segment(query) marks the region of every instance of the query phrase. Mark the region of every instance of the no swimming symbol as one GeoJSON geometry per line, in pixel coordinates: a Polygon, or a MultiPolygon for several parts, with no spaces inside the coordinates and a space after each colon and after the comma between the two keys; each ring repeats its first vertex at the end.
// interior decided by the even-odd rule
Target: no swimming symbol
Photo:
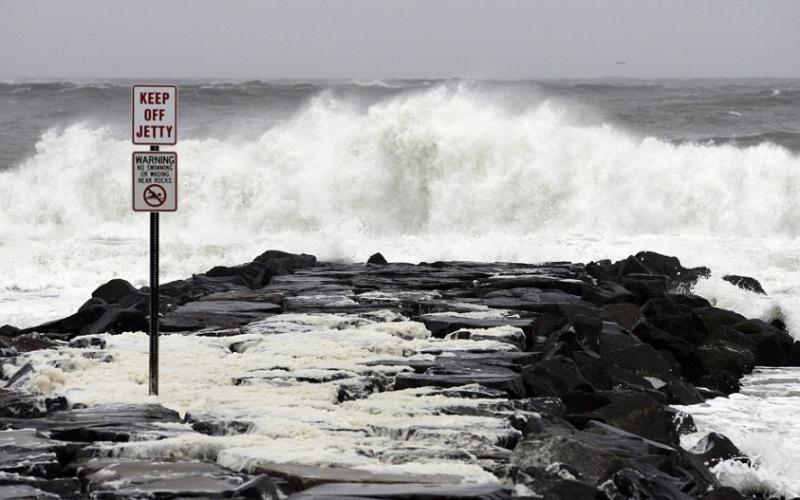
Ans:
{"type": "Polygon", "coordinates": [[[148,206],[156,208],[161,206],[165,203],[167,196],[165,189],[161,186],[157,184],[148,185],[143,192],[143,197],[144,201],[148,206]]]}

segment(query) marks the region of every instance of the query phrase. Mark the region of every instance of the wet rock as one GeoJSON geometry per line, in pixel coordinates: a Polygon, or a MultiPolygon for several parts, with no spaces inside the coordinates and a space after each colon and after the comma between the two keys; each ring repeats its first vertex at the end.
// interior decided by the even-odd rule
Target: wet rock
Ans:
{"type": "MultiPolygon", "coordinates": [[[[701,344],[708,332],[708,323],[704,321],[689,307],[681,304],[668,297],[659,297],[652,299],[645,304],[642,311],[648,322],[657,328],[665,331],[674,336],[694,344],[701,344]]],[[[710,323],[714,311],[706,311],[706,316],[710,323]]]]}
{"type": "Polygon", "coordinates": [[[599,281],[595,287],[587,287],[583,295],[583,299],[601,306],[610,304],[629,303],[636,301],[636,295],[623,286],[613,281],[599,281]]]}
{"type": "Polygon", "coordinates": [[[605,311],[610,315],[611,319],[625,328],[632,329],[640,319],[641,313],[639,306],[634,303],[616,303],[614,304],[609,304],[604,306],[603,309],[605,311]]]}
{"type": "Polygon", "coordinates": [[[301,269],[314,267],[317,263],[316,256],[305,254],[296,254],[275,250],[268,250],[255,258],[254,261],[264,263],[271,272],[276,275],[285,274],[301,269]]]}
{"type": "Polygon", "coordinates": [[[504,368],[476,364],[453,366],[440,365],[427,370],[424,374],[412,373],[399,373],[395,380],[395,389],[400,390],[412,388],[431,386],[436,387],[455,387],[474,384],[501,391],[511,398],[520,398],[525,395],[525,391],[520,374],[504,368]]]}
{"type": "Polygon", "coordinates": [[[21,330],[14,326],[6,324],[7,325],[0,326],[0,336],[7,337],[14,337],[20,334],[21,330]]]}
{"type": "Polygon", "coordinates": [[[713,332],[718,328],[722,326],[732,326],[747,321],[745,317],[735,312],[714,307],[694,308],[695,313],[704,326],[706,332],[713,332]]]}
{"type": "Polygon", "coordinates": [[[744,334],[749,341],[755,346],[755,364],[765,366],[783,366],[790,365],[797,366],[800,361],[795,355],[793,338],[773,325],[757,319],[749,319],[733,325],[734,329],[744,334]]]}
{"type": "MultiPolygon", "coordinates": [[[[646,438],[651,440],[674,445],[678,445],[680,436],[674,422],[680,413],[675,410],[662,404],[650,396],[640,392],[629,392],[616,399],[611,403],[593,411],[591,417],[623,430],[646,438]]],[[[683,418],[691,419],[691,416],[681,414],[683,418]]]]}
{"type": "Polygon", "coordinates": [[[51,499],[56,500],[61,498],[59,495],[46,492],[37,488],[27,485],[15,484],[17,485],[0,485],[0,500],[46,500],[51,499]]]}
{"type": "Polygon", "coordinates": [[[366,263],[368,264],[377,265],[384,265],[389,264],[381,253],[376,253],[372,255],[371,255],[367,261],[366,263]]]}
{"type": "Polygon", "coordinates": [[[669,352],[679,363],[685,376],[692,380],[694,380],[703,374],[703,370],[696,345],[685,339],[671,334],[654,326],[646,321],[640,321],[634,328],[634,334],[644,342],[652,346],[660,352],[663,351],[669,352]]]}
{"type": "Polygon", "coordinates": [[[331,483],[406,484],[420,483],[425,484],[456,486],[461,480],[460,476],[435,474],[403,474],[375,473],[363,470],[345,468],[336,466],[322,467],[285,463],[276,463],[262,462],[255,466],[253,472],[257,474],[264,474],[271,477],[285,480],[292,489],[296,491],[309,489],[315,486],[331,483]]]}
{"type": "Polygon", "coordinates": [[[602,489],[611,500],[645,499],[674,500],[691,500],[693,496],[688,495],[681,490],[681,484],[673,478],[653,467],[640,466],[636,467],[631,466],[617,471],[602,485],[602,489]]]}
{"type": "Polygon", "coordinates": [[[237,266],[217,266],[209,270],[205,274],[206,277],[217,278],[223,278],[233,283],[244,285],[252,289],[258,289],[268,284],[273,274],[264,263],[257,262],[250,263],[237,266]]]}
{"type": "Polygon", "coordinates": [[[572,294],[558,290],[542,290],[535,288],[513,288],[493,291],[486,294],[481,300],[482,304],[494,308],[525,311],[540,313],[545,313],[566,318],[571,320],[578,315],[592,316],[605,319],[609,317],[606,312],[572,294]]]}
{"type": "Polygon", "coordinates": [[[678,380],[672,380],[662,387],[659,390],[667,396],[667,404],[688,405],[703,403],[705,399],[695,387],[688,383],[678,380]]]}
{"type": "Polygon", "coordinates": [[[28,418],[38,417],[44,414],[44,409],[40,400],[31,394],[5,389],[0,389],[0,417],[5,418],[25,419],[28,418]]]}
{"type": "Polygon", "coordinates": [[[502,500],[511,498],[511,492],[508,488],[498,485],[465,484],[461,485],[451,484],[444,485],[438,484],[374,484],[341,483],[337,484],[327,484],[314,487],[289,497],[293,500],[356,499],[363,498],[367,499],[406,500],[502,500]]]}
{"type": "Polygon", "coordinates": [[[49,339],[38,334],[29,333],[27,334],[23,334],[12,337],[0,337],[0,345],[4,345],[9,349],[13,349],[20,353],[36,351],[42,349],[49,349],[55,347],[57,343],[49,339]]]}
{"type": "Polygon", "coordinates": [[[525,385],[526,395],[531,396],[561,396],[573,390],[582,389],[589,392],[593,392],[594,388],[583,376],[573,360],[563,356],[558,356],[523,368],[521,375],[525,385]]]}
{"type": "Polygon", "coordinates": [[[706,435],[691,448],[690,452],[699,457],[706,465],[711,466],[715,465],[721,461],[728,460],[736,460],[750,464],[750,459],[729,440],[726,436],[713,432],[706,435]]]}
{"type": "Polygon", "coordinates": [[[102,285],[92,292],[92,297],[100,299],[109,304],[114,304],[127,295],[135,294],[138,292],[136,288],[127,281],[120,279],[113,279],[102,285]]]}
{"type": "Polygon", "coordinates": [[[519,328],[528,336],[533,336],[536,322],[536,318],[490,318],[473,317],[453,313],[452,315],[434,314],[427,314],[418,316],[414,319],[425,324],[426,328],[430,331],[432,336],[438,338],[444,338],[446,335],[462,329],[471,329],[475,328],[480,329],[493,328],[503,326],[509,326],[519,328]]]}
{"type": "Polygon", "coordinates": [[[230,419],[223,416],[205,412],[194,412],[185,414],[184,421],[192,427],[192,429],[203,434],[215,436],[223,436],[240,434],[244,434],[250,431],[253,426],[252,422],[235,419],[230,419]]]}
{"type": "Polygon", "coordinates": [[[708,374],[716,374],[724,372],[730,373],[734,378],[739,379],[744,375],[751,372],[754,366],[755,358],[753,352],[735,344],[720,340],[715,340],[698,347],[698,355],[704,372],[708,374]]]}
{"type": "Polygon", "coordinates": [[[755,278],[736,275],[724,275],[722,279],[742,289],[756,293],[766,295],[766,293],[761,284],[755,278]]]}
{"type": "Polygon", "coordinates": [[[535,275],[506,277],[505,276],[495,277],[491,277],[480,281],[477,286],[476,293],[481,297],[488,296],[491,292],[500,290],[529,289],[559,291],[580,297],[584,294],[586,282],[576,279],[568,279],[541,274],[533,274],[535,275]]]}
{"type": "MultiPolygon", "coordinates": [[[[115,499],[140,498],[221,497],[232,497],[237,495],[246,482],[245,477],[231,472],[216,465],[199,462],[176,462],[94,458],[82,462],[76,467],[79,475],[88,493],[94,498],[115,499]]],[[[278,500],[277,488],[273,486],[271,495],[268,487],[260,490],[268,495],[261,498],[278,500]]]]}
{"type": "Polygon", "coordinates": [[[105,310],[103,314],[95,321],[79,329],[80,335],[95,335],[107,332],[116,333],[120,333],[128,331],[146,331],[148,328],[148,321],[144,312],[133,308],[118,308],[112,307],[105,310]]]}
{"type": "Polygon", "coordinates": [[[552,425],[536,436],[528,436],[516,446],[512,454],[512,463],[525,473],[546,469],[554,464],[568,464],[577,471],[581,478],[591,484],[596,485],[602,482],[617,468],[619,463],[643,458],[655,454],[665,454],[672,453],[673,449],[664,445],[658,445],[634,436],[616,433],[597,427],[596,432],[582,431],[552,425]]]}
{"type": "Polygon", "coordinates": [[[35,373],[34,367],[31,363],[27,363],[20,368],[9,378],[4,387],[4,389],[21,389],[28,385],[35,373]]]}
{"type": "Polygon", "coordinates": [[[281,306],[269,302],[265,303],[240,301],[223,301],[200,301],[187,303],[161,319],[159,323],[163,331],[189,331],[207,328],[233,328],[245,325],[283,311],[281,306]]]}
{"type": "MultiPolygon", "coordinates": [[[[5,419],[5,424],[13,428],[33,428],[56,440],[76,442],[93,442],[97,441],[126,442],[145,438],[154,439],[174,436],[190,430],[162,426],[158,424],[182,422],[177,413],[155,404],[136,405],[132,404],[110,404],[55,412],[41,418],[31,419],[25,416],[5,419]]],[[[42,411],[32,416],[42,416],[42,411]]]]}
{"type": "Polygon", "coordinates": [[[80,337],[77,337],[69,341],[69,347],[76,348],[84,348],[95,347],[101,349],[105,349],[106,343],[104,339],[98,336],[84,336],[80,337]]]}
{"type": "Polygon", "coordinates": [[[666,382],[674,377],[672,369],[669,362],[662,356],[650,345],[644,343],[633,346],[609,351],[605,353],[605,358],[619,366],[628,370],[640,376],[656,377],[666,382]]]}
{"type": "MultiPolygon", "coordinates": [[[[745,497],[734,488],[730,487],[720,487],[713,490],[704,494],[701,498],[703,500],[745,500],[745,497]]],[[[753,497],[747,497],[752,499],[753,497]]]]}

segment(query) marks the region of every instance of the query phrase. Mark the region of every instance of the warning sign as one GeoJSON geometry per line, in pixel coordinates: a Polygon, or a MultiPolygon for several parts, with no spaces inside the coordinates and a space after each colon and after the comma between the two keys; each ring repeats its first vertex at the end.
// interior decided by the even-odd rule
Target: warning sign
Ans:
{"type": "Polygon", "coordinates": [[[175,145],[177,141],[177,87],[173,85],[134,85],[132,91],[132,140],[133,144],[150,145],[175,145]]]}
{"type": "Polygon", "coordinates": [[[177,211],[177,152],[134,152],[132,157],[133,179],[133,210],[154,212],[169,211],[177,211]]]}

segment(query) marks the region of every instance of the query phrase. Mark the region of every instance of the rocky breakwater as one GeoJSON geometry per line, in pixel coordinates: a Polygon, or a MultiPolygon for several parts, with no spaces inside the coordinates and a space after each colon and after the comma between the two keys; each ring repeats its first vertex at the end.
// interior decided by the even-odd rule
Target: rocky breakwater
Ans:
{"type": "MultiPolygon", "coordinates": [[[[739,499],[743,495],[720,484],[708,468],[721,460],[747,460],[725,436],[710,434],[688,451],[679,446],[680,435],[695,430],[691,417],[670,406],[695,404],[737,391],[740,378],[757,366],[799,365],[800,349],[779,321],[768,323],[718,308],[689,290],[709,269],[685,269],[676,258],[645,251],[618,262],[521,264],[460,262],[389,263],[377,253],[367,264],[324,263],[311,256],[269,251],[247,264],[214,269],[161,287],[162,396],[146,398],[146,335],[146,307],[148,291],[115,279],[100,287],[74,315],[23,331],[8,325],[0,329],[3,385],[0,401],[0,498],[351,498],[500,499],[514,497],[557,499],[739,499]]],[[[761,285],[751,278],[736,276],[730,282],[754,290],[761,285]]]]}

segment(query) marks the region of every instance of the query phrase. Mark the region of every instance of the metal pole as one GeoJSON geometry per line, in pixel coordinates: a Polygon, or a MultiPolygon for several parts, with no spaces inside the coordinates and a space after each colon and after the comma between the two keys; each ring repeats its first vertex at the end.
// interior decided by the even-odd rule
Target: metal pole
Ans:
{"type": "MultiPolygon", "coordinates": [[[[149,309],[150,313],[149,338],[149,395],[158,395],[159,391],[159,332],[158,328],[159,310],[159,212],[150,212],[150,302],[149,309]]],[[[158,146],[151,146],[151,151],[158,151],[158,146]]]]}

